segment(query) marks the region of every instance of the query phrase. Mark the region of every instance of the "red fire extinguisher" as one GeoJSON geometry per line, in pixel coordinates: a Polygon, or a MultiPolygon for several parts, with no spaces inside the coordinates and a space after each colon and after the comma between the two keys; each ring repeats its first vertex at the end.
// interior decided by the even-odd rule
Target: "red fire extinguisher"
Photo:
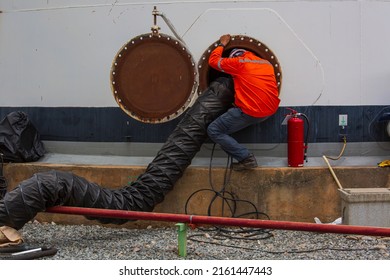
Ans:
{"type": "Polygon", "coordinates": [[[292,112],[287,116],[289,117],[287,122],[288,132],[287,151],[288,149],[288,167],[302,167],[306,159],[306,155],[308,146],[307,144],[308,132],[309,125],[307,124],[306,142],[305,139],[305,130],[304,119],[309,123],[308,119],[306,115],[298,112],[290,108],[287,108],[292,112]]]}

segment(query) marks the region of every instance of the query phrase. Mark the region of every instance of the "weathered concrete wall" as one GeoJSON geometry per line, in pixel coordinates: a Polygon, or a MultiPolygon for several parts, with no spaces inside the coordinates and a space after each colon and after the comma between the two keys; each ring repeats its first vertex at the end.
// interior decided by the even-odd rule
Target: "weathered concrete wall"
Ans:
{"type": "MultiPolygon", "coordinates": [[[[226,191],[233,193],[239,200],[245,200],[251,203],[238,202],[236,215],[254,211],[250,203],[254,204],[259,211],[265,213],[273,220],[313,222],[314,217],[318,217],[324,222],[330,222],[341,216],[341,202],[337,185],[335,181],[326,167],[281,168],[267,168],[261,167],[254,170],[238,172],[234,171],[228,177],[228,182],[224,183],[226,170],[222,168],[213,168],[211,172],[205,167],[189,167],[162,203],[156,206],[155,212],[178,213],[185,213],[186,202],[193,193],[197,192],[188,202],[189,214],[207,215],[209,206],[215,193],[212,188],[218,192],[224,187],[226,191]]],[[[4,173],[8,181],[9,189],[13,189],[22,181],[29,178],[36,173],[54,169],[72,172],[104,187],[111,188],[120,188],[137,179],[137,176],[144,172],[145,166],[119,166],[63,165],[33,163],[19,164],[12,163],[5,165],[4,173]]],[[[337,167],[333,169],[344,188],[365,188],[369,187],[390,188],[390,173],[388,168],[370,167],[337,167]]],[[[76,223],[91,224],[96,223],[81,216],[41,213],[36,218],[41,221],[72,224],[76,223]]],[[[222,200],[218,197],[210,209],[211,215],[222,215],[222,206],[225,210],[223,215],[230,216],[227,201],[222,205],[222,200]]],[[[142,227],[149,224],[160,225],[165,223],[143,221],[125,223],[124,227],[142,227]]],[[[253,217],[253,215],[243,217],[253,217]]]]}

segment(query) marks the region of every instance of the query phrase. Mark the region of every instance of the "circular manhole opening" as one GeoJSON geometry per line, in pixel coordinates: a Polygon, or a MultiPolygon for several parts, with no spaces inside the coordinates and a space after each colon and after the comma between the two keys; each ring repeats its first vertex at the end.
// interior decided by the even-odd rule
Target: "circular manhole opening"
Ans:
{"type": "Polygon", "coordinates": [[[185,111],[190,104],[195,94],[197,84],[196,79],[197,72],[194,61],[184,45],[179,41],[169,36],[162,34],[143,34],[132,39],[123,46],[117,54],[111,68],[111,85],[114,97],[120,108],[130,116],[140,121],[148,123],[159,123],[168,121],[178,116],[185,111]]]}
{"type": "MultiPolygon", "coordinates": [[[[261,42],[253,38],[246,36],[236,35],[232,36],[230,41],[223,53],[223,57],[227,57],[231,50],[235,48],[242,48],[250,51],[254,53],[258,56],[269,61],[273,65],[279,92],[280,93],[282,82],[282,73],[280,65],[278,60],[276,56],[271,49],[261,42]]],[[[209,47],[203,54],[200,59],[198,63],[199,79],[199,85],[198,92],[200,93],[204,91],[209,86],[210,82],[221,76],[229,76],[226,74],[221,72],[214,69],[209,66],[208,61],[210,55],[213,50],[217,45],[218,41],[209,46],[209,47]]]]}

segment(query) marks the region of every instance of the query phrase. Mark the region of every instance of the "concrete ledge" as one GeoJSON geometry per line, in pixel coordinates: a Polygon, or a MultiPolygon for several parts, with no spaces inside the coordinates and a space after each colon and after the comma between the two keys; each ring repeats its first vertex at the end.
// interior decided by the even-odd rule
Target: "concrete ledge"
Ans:
{"type": "MultiPolygon", "coordinates": [[[[296,168],[280,167],[276,168],[260,167],[254,170],[237,172],[233,171],[226,186],[226,190],[232,193],[240,200],[247,201],[251,203],[238,202],[236,215],[254,211],[251,202],[260,211],[266,214],[273,220],[313,222],[314,217],[320,218],[322,222],[330,222],[341,216],[341,200],[337,185],[327,167],[310,167],[296,168]]],[[[214,196],[213,186],[215,191],[220,191],[224,185],[225,167],[213,167],[210,173],[208,167],[194,167],[190,166],[162,203],[156,206],[155,211],[167,213],[185,213],[185,206],[189,197],[193,195],[188,204],[189,214],[208,215],[207,211],[214,196]]],[[[4,172],[8,181],[9,189],[13,189],[22,181],[29,178],[36,173],[55,169],[74,173],[100,185],[111,189],[120,188],[137,179],[138,175],[143,173],[147,166],[119,166],[56,164],[39,163],[5,164],[4,172]]],[[[388,168],[370,167],[335,167],[334,171],[344,188],[390,188],[390,174],[388,168]]],[[[36,218],[41,221],[69,224],[95,224],[96,222],[87,220],[83,217],[57,214],[41,213],[36,218]]],[[[210,210],[212,215],[221,215],[230,216],[226,202],[224,206],[226,212],[222,213],[222,199],[215,200],[210,210]]],[[[123,227],[142,227],[152,223],[147,221],[127,222],[123,227]]]]}

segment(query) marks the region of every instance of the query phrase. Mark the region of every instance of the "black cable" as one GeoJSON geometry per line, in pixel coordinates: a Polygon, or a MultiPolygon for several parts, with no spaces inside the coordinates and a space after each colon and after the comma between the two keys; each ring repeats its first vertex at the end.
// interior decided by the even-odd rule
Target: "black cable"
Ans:
{"type": "Polygon", "coordinates": [[[337,248],[326,246],[309,249],[295,249],[280,251],[271,251],[253,247],[247,247],[227,244],[225,243],[220,243],[212,241],[203,240],[194,238],[194,237],[199,236],[203,236],[203,234],[197,234],[189,237],[188,240],[210,244],[238,249],[249,250],[271,254],[294,254],[309,253],[319,251],[323,251],[327,250],[334,251],[351,251],[349,252],[358,251],[375,251],[379,249],[374,247],[370,248],[337,248]]]}
{"type": "Polygon", "coordinates": [[[21,250],[16,251],[16,249],[13,253],[10,249],[9,253],[0,253],[0,259],[3,260],[30,260],[53,256],[57,253],[58,249],[50,247],[42,246],[44,247],[36,247],[23,249],[21,246],[21,250]]]}
{"type": "MultiPolygon", "coordinates": [[[[237,218],[251,215],[255,215],[255,218],[258,219],[262,216],[266,217],[266,219],[270,219],[268,215],[262,212],[258,211],[256,205],[248,200],[239,199],[236,194],[227,190],[226,189],[230,182],[232,171],[232,157],[228,156],[225,170],[223,183],[219,191],[214,184],[212,178],[212,169],[215,147],[214,143],[211,153],[209,167],[209,182],[210,188],[204,188],[196,191],[190,195],[185,204],[185,213],[189,215],[188,207],[191,200],[195,195],[201,192],[212,192],[213,194],[207,209],[207,215],[212,217],[212,207],[218,198],[222,199],[221,209],[221,213],[225,214],[225,207],[229,210],[232,218],[237,218]],[[238,203],[245,203],[250,205],[253,209],[253,211],[240,214],[236,214],[238,203]]],[[[270,230],[238,227],[238,229],[234,229],[217,226],[212,227],[214,228],[199,228],[202,230],[211,232],[215,232],[215,237],[221,239],[223,238],[236,239],[257,240],[271,237],[270,230]]]]}

